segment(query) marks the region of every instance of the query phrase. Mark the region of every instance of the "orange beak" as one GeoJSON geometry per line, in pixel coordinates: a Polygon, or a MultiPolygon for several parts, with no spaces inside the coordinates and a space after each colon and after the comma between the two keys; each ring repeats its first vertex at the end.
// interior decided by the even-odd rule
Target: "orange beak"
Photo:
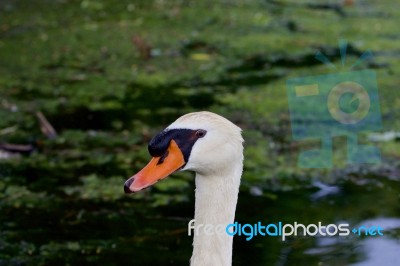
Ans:
{"type": "Polygon", "coordinates": [[[180,149],[175,141],[171,139],[169,146],[167,150],[166,155],[159,157],[153,157],[149,163],[140,171],[138,173],[127,180],[124,185],[124,189],[125,193],[133,193],[139,191],[152,185],[161,179],[166,177],[174,172],[178,170],[185,165],[184,157],[180,149]]]}

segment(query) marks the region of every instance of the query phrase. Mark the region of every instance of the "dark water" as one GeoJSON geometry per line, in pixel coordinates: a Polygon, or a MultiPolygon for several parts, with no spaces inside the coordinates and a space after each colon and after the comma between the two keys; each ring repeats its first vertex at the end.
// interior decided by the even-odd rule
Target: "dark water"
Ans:
{"type": "MultiPolygon", "coordinates": [[[[233,265],[395,265],[400,257],[400,185],[398,181],[380,177],[369,177],[342,180],[336,187],[316,182],[308,188],[299,189],[286,192],[263,191],[263,196],[254,196],[245,191],[241,192],[237,209],[236,220],[241,223],[279,223],[300,223],[307,224],[321,222],[326,225],[333,223],[349,223],[351,228],[361,226],[382,226],[384,236],[358,236],[351,233],[347,236],[324,237],[320,236],[307,236],[289,237],[283,242],[280,237],[264,236],[256,236],[248,242],[243,236],[234,238],[233,265]]],[[[122,208],[114,213],[107,211],[113,205],[101,204],[94,208],[83,201],[58,209],[56,198],[52,208],[47,210],[9,209],[3,212],[1,218],[2,226],[0,246],[0,253],[9,252],[15,254],[14,258],[0,260],[0,265],[187,265],[191,254],[191,237],[187,236],[187,224],[193,214],[193,201],[151,209],[145,202],[130,198],[126,209],[122,208]],[[72,211],[81,208],[80,212],[72,211]]]]}
{"type": "MultiPolygon", "coordinates": [[[[264,236],[257,236],[247,242],[244,236],[235,237],[233,261],[233,265],[378,265],[395,265],[399,258],[400,244],[399,236],[400,232],[400,185],[398,181],[388,180],[381,177],[371,177],[356,181],[346,180],[338,186],[327,186],[316,182],[313,188],[274,193],[272,199],[264,196],[258,197],[243,193],[240,196],[236,220],[241,223],[276,223],[280,222],[293,224],[295,222],[306,224],[321,222],[326,225],[333,223],[348,223],[350,228],[362,226],[381,226],[384,230],[384,236],[359,236],[352,233],[348,236],[324,237],[320,236],[310,237],[290,237],[284,242],[278,237],[264,236]]],[[[137,255],[136,259],[142,263],[151,263],[160,258],[160,264],[163,259],[170,258],[172,264],[181,263],[185,265],[191,253],[191,238],[186,236],[187,231],[186,226],[187,222],[176,221],[175,225],[181,224],[181,227],[175,227],[175,233],[168,233],[166,224],[151,221],[157,229],[166,232],[160,239],[170,239],[169,247],[157,252],[157,258],[145,254],[137,255]]],[[[167,214],[175,215],[175,211],[167,210],[167,214]]],[[[153,241],[148,240],[149,247],[153,241]]],[[[167,223],[173,225],[173,220],[167,223]]]]}
{"type": "Polygon", "coordinates": [[[352,233],[348,236],[325,237],[321,236],[309,237],[292,237],[283,243],[278,237],[256,237],[253,243],[246,242],[241,239],[236,239],[235,252],[234,257],[239,264],[245,263],[250,253],[255,265],[378,265],[395,265],[399,258],[400,244],[399,234],[400,230],[400,197],[398,181],[392,181],[372,177],[362,181],[362,185],[351,181],[347,181],[338,186],[326,186],[320,183],[314,184],[320,189],[301,190],[277,194],[276,201],[263,201],[258,204],[246,202],[243,198],[238,210],[238,219],[249,221],[265,221],[275,223],[279,221],[292,224],[296,221],[305,224],[321,222],[326,225],[331,224],[348,223],[351,229],[363,225],[369,227],[373,225],[380,226],[384,229],[384,236],[359,236],[352,233]],[[243,252],[244,248],[248,252],[243,252]]]}

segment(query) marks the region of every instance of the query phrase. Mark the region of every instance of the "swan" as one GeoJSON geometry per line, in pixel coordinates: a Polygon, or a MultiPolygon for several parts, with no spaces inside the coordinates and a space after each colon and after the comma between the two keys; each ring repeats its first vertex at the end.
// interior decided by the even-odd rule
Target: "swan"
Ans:
{"type": "MultiPolygon", "coordinates": [[[[126,193],[133,193],[148,187],[176,171],[189,170],[195,172],[195,203],[194,226],[211,224],[213,226],[221,225],[225,226],[234,222],[235,212],[243,166],[243,140],[240,128],[222,116],[209,112],[204,111],[186,114],[182,116],[153,138],[148,145],[149,154],[153,157],[144,168],[125,182],[124,189],[126,193]]],[[[231,265],[233,238],[226,233],[210,235],[206,230],[198,230],[193,236],[193,252],[189,264],[193,266],[214,265],[231,265]]]]}

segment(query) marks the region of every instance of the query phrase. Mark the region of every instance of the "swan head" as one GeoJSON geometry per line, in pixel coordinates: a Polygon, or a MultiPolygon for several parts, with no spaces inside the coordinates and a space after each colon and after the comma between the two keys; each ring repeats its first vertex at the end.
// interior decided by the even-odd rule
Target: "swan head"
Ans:
{"type": "Polygon", "coordinates": [[[206,178],[208,176],[214,176],[219,173],[232,169],[232,164],[238,163],[242,164],[243,158],[243,141],[240,128],[225,118],[214,113],[202,111],[186,114],[178,119],[157,135],[149,142],[148,147],[149,152],[152,157],[151,161],[140,171],[125,182],[124,189],[126,193],[131,193],[139,191],[152,185],[158,181],[168,176],[174,172],[182,170],[190,170],[200,174],[206,178]]]}

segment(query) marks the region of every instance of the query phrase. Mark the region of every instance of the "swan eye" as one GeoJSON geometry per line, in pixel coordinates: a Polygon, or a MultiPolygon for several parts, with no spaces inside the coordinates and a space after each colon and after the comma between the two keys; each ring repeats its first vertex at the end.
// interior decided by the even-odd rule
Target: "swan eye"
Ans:
{"type": "Polygon", "coordinates": [[[206,135],[206,131],[204,130],[197,130],[196,132],[196,136],[199,138],[201,138],[205,136],[206,135]]]}

